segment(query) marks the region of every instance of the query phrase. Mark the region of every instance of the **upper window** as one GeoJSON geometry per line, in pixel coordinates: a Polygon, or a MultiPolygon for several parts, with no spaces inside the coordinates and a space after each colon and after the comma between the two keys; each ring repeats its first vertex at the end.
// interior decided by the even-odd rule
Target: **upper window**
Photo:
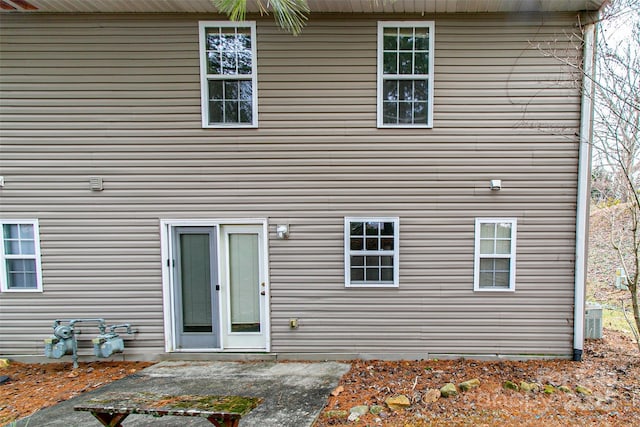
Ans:
{"type": "Polygon", "coordinates": [[[515,291],[515,264],[516,242],[516,219],[489,219],[477,218],[475,228],[475,251],[474,274],[474,291],[515,291]]]}
{"type": "Polygon", "coordinates": [[[392,22],[378,22],[378,127],[432,127],[433,107],[433,69],[434,21],[392,22]]]}
{"type": "Polygon", "coordinates": [[[0,268],[1,273],[0,282],[2,291],[42,291],[38,223],[34,220],[24,220],[12,221],[4,220],[0,222],[2,229],[2,246],[0,252],[1,263],[0,268]]]}
{"type": "Polygon", "coordinates": [[[254,22],[231,23],[226,22],[200,22],[200,58],[202,109],[202,127],[257,127],[256,42],[254,22]]]}
{"type": "Polygon", "coordinates": [[[352,218],[345,218],[345,286],[398,286],[398,250],[399,218],[352,218]]]}

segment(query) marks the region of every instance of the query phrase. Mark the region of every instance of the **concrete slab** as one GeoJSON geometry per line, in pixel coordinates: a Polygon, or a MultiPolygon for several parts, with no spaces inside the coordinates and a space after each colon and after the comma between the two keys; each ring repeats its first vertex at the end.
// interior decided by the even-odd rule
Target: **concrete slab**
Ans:
{"type": "MultiPolygon", "coordinates": [[[[323,407],[331,390],[336,387],[339,380],[351,367],[347,364],[333,362],[311,363],[239,362],[203,362],[165,361],[118,381],[41,411],[17,423],[17,427],[36,426],[51,426],[82,427],[101,426],[90,413],[73,411],[73,406],[111,391],[144,392],[175,395],[196,394],[221,395],[237,395],[262,398],[264,402],[240,421],[240,427],[298,427],[311,426],[323,407]]],[[[122,423],[127,427],[152,426],[213,426],[207,420],[199,418],[168,416],[158,419],[147,415],[131,415],[122,423]]]]}

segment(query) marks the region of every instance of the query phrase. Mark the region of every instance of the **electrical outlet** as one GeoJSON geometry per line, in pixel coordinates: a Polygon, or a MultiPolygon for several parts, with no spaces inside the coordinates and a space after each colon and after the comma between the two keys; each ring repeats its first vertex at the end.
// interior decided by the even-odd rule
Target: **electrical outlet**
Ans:
{"type": "Polygon", "coordinates": [[[291,329],[297,329],[299,326],[299,322],[297,318],[291,318],[289,321],[289,325],[291,329]]]}

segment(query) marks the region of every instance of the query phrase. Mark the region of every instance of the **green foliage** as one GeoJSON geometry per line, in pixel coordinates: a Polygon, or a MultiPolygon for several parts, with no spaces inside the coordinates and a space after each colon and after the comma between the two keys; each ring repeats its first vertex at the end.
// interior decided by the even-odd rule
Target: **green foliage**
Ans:
{"type": "MultiPolygon", "coordinates": [[[[269,15],[269,9],[273,12],[275,20],[281,28],[295,35],[300,34],[307,20],[307,15],[310,11],[306,0],[268,0],[265,5],[262,0],[254,0],[258,6],[261,14],[269,15]]],[[[212,0],[219,11],[227,15],[233,21],[242,21],[245,19],[247,10],[247,0],[212,0]]]]}

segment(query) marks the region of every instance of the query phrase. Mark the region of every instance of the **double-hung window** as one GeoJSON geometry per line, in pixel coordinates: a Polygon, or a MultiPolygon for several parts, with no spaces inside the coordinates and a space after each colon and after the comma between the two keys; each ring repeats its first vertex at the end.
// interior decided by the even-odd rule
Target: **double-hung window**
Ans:
{"type": "Polygon", "coordinates": [[[2,246],[0,250],[0,289],[4,292],[10,291],[33,292],[41,292],[42,288],[39,241],[38,222],[34,220],[1,220],[0,224],[2,229],[2,246]]]}
{"type": "Polygon", "coordinates": [[[474,272],[474,291],[515,291],[516,228],[516,219],[508,218],[477,218],[475,226],[475,249],[474,272]]]}
{"type": "Polygon", "coordinates": [[[345,222],[345,283],[346,287],[367,286],[380,286],[397,287],[399,275],[398,265],[399,223],[399,218],[366,218],[346,217],[345,222]]]}
{"type": "Polygon", "coordinates": [[[380,21],[378,25],[378,127],[418,127],[431,128],[433,120],[434,21],[380,21]]]}
{"type": "Polygon", "coordinates": [[[224,21],[199,22],[202,113],[202,126],[206,128],[213,127],[257,127],[257,102],[256,37],[255,22],[232,23],[224,21]]]}

